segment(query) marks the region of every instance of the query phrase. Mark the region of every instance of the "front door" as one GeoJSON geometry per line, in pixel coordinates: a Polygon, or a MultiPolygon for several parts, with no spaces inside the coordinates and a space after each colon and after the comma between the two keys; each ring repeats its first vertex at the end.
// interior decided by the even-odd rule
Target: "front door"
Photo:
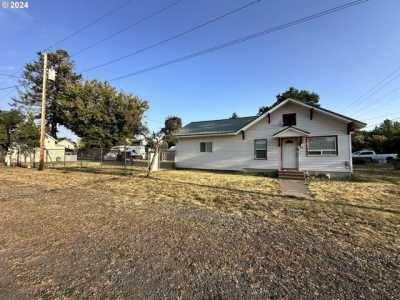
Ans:
{"type": "Polygon", "coordinates": [[[285,169],[297,169],[297,144],[296,139],[283,139],[282,144],[282,168],[285,169]]]}

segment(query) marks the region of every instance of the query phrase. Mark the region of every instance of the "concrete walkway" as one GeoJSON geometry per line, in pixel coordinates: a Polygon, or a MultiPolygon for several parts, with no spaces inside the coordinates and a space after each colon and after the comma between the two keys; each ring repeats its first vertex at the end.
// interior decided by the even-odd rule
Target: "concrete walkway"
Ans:
{"type": "Polygon", "coordinates": [[[305,180],[298,180],[280,179],[279,181],[282,194],[282,195],[309,198],[311,197],[309,190],[304,181],[305,180]]]}

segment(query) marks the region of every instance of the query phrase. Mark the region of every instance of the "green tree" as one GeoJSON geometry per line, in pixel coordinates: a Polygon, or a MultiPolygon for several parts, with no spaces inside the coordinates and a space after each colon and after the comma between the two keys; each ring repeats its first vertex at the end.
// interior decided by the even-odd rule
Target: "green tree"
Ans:
{"type": "Polygon", "coordinates": [[[20,111],[16,110],[12,110],[8,111],[0,111],[0,150],[4,151],[8,151],[15,139],[14,133],[18,127],[24,119],[23,115],[20,111]]]}
{"type": "Polygon", "coordinates": [[[235,119],[239,118],[239,115],[235,112],[233,113],[232,114],[230,118],[231,119],[235,119]]]}
{"type": "Polygon", "coordinates": [[[182,128],[182,121],[180,117],[174,116],[171,116],[167,117],[164,123],[164,127],[160,131],[165,134],[165,138],[166,146],[169,147],[174,146],[176,143],[176,138],[174,138],[173,134],[182,128]]]}
{"type": "Polygon", "coordinates": [[[378,135],[382,135],[387,137],[389,138],[398,135],[400,135],[400,122],[395,122],[388,119],[385,119],[380,125],[376,126],[374,130],[373,129],[374,134],[378,135]]]}
{"type": "Polygon", "coordinates": [[[372,135],[369,139],[369,148],[373,149],[378,153],[384,153],[386,149],[386,144],[388,140],[388,137],[384,135],[372,134],[372,135]]]}
{"type": "Polygon", "coordinates": [[[379,153],[396,153],[400,154],[400,122],[394,122],[387,119],[377,126],[371,131],[359,131],[355,133],[352,137],[352,141],[353,151],[356,151],[364,149],[371,149],[379,153]]]}
{"type": "Polygon", "coordinates": [[[128,139],[134,138],[134,136],[142,131],[144,127],[142,123],[143,114],[148,108],[148,102],[136,96],[122,92],[118,92],[115,88],[106,82],[93,80],[75,84],[70,86],[60,100],[61,118],[65,127],[71,130],[81,138],[80,143],[87,148],[92,148],[99,147],[108,148],[120,144],[126,144],[128,139]]]}
{"type": "MultiPolygon", "coordinates": [[[[280,103],[289,98],[303,102],[309,104],[318,106],[319,104],[319,95],[313,92],[312,92],[305,90],[299,90],[291,86],[288,90],[276,96],[276,101],[272,106],[276,105],[280,103]]],[[[267,111],[272,107],[270,106],[263,106],[261,107],[260,107],[257,115],[261,115],[267,111]]]]}
{"type": "Polygon", "coordinates": [[[366,131],[356,131],[352,136],[352,149],[354,152],[357,151],[365,149],[367,149],[369,146],[370,133],[366,131]]]}
{"type": "Polygon", "coordinates": [[[14,132],[16,144],[18,145],[20,153],[26,156],[30,155],[34,152],[35,148],[40,145],[40,132],[39,128],[35,123],[35,118],[33,113],[30,113],[25,121],[21,122],[14,132]]]}
{"type": "MultiPolygon", "coordinates": [[[[56,72],[56,77],[55,81],[48,80],[47,93],[46,120],[47,130],[49,134],[56,138],[58,125],[65,125],[65,121],[63,115],[62,107],[60,103],[60,99],[64,98],[66,91],[68,87],[79,82],[82,78],[74,70],[74,63],[66,50],[59,49],[54,52],[48,53],[48,68],[53,68],[56,72]]],[[[20,82],[23,88],[19,90],[17,97],[13,99],[13,105],[17,108],[22,108],[29,111],[35,111],[40,118],[39,108],[41,104],[43,73],[43,55],[38,53],[38,58],[33,62],[26,65],[23,73],[23,77],[20,82]]]]}

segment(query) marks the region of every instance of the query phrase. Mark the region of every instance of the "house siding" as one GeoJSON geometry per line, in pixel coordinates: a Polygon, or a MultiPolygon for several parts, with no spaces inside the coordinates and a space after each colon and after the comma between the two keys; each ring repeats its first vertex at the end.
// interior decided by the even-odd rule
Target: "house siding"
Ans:
{"type": "Polygon", "coordinates": [[[295,112],[297,120],[296,127],[310,132],[310,136],[337,136],[338,146],[338,156],[324,156],[320,157],[312,156],[307,156],[306,141],[304,137],[298,153],[299,159],[299,170],[305,171],[324,172],[350,172],[351,146],[346,123],[335,119],[319,112],[314,111],[313,120],[310,120],[310,114],[309,109],[292,103],[287,104],[270,114],[270,123],[267,122],[267,118],[261,120],[246,130],[244,141],[240,134],[233,136],[207,137],[182,138],[177,142],[175,163],[177,168],[189,168],[223,170],[233,170],[238,171],[247,169],[268,170],[277,170],[281,168],[281,149],[277,138],[273,138],[273,134],[283,129],[282,118],[282,114],[291,113],[295,112]],[[267,160],[254,159],[254,139],[267,139],[267,160]],[[204,153],[200,152],[200,142],[213,142],[213,152],[209,153],[204,153]]]}

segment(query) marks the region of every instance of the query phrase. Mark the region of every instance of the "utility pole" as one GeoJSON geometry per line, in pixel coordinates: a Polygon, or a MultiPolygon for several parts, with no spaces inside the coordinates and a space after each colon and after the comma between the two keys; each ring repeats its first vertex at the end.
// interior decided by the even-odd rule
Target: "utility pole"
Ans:
{"type": "Polygon", "coordinates": [[[46,116],[45,118],[46,110],[46,100],[47,78],[47,54],[45,51],[43,54],[43,76],[42,93],[41,114],[41,120],[40,141],[40,157],[39,170],[43,170],[44,169],[45,149],[45,141],[46,127],[45,129],[46,123],[46,116]]]}

